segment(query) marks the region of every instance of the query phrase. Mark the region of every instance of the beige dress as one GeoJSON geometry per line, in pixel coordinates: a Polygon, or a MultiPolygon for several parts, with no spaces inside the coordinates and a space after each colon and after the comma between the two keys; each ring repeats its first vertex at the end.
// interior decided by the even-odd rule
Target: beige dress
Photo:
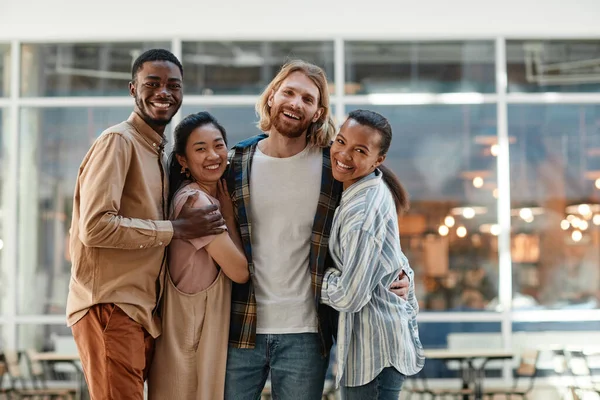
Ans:
{"type": "MultiPolygon", "coordinates": [[[[204,248],[215,237],[214,236],[190,240],[174,240],[169,246],[169,271],[162,302],[162,334],[156,341],[155,353],[148,378],[149,400],[216,400],[223,399],[226,367],[231,297],[231,282],[223,272],[219,270],[204,248]]],[[[190,193],[200,190],[196,185],[191,184],[180,190],[175,196],[173,216],[177,216],[190,193]]],[[[200,206],[219,202],[202,191],[195,206],[200,206]]]]}

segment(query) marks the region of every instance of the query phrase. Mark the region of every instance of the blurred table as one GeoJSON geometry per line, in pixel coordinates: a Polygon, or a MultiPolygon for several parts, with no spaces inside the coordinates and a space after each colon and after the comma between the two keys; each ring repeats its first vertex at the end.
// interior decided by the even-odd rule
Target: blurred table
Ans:
{"type": "MultiPolygon", "coordinates": [[[[509,350],[479,349],[433,349],[424,351],[426,359],[434,359],[441,360],[446,362],[451,361],[458,361],[460,365],[463,389],[468,389],[470,383],[474,383],[474,396],[476,400],[481,400],[483,391],[484,368],[488,361],[495,360],[508,360],[514,358],[514,352],[509,350]],[[475,366],[474,360],[482,360],[480,367],[475,366]]],[[[469,396],[464,396],[463,399],[467,400],[469,396]]]]}

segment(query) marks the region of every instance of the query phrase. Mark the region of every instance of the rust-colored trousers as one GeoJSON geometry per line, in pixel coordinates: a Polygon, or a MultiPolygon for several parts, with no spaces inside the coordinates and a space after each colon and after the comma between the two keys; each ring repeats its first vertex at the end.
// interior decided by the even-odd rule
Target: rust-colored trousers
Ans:
{"type": "Polygon", "coordinates": [[[133,320],[117,306],[113,304],[97,304],[92,307],[84,317],[71,327],[76,342],[89,391],[91,400],[144,400],[144,384],[152,359],[154,348],[154,340],[142,326],[133,320]]]}

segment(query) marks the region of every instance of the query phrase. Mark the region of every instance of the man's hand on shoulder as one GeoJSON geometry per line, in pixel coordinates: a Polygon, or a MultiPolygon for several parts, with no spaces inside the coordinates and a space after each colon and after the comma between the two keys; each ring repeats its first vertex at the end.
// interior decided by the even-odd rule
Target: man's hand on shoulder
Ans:
{"type": "Polygon", "coordinates": [[[205,236],[214,235],[218,235],[226,230],[222,228],[225,223],[219,210],[217,205],[213,204],[197,207],[193,207],[199,195],[197,192],[188,197],[177,218],[172,221],[173,229],[173,239],[192,239],[205,236]]]}

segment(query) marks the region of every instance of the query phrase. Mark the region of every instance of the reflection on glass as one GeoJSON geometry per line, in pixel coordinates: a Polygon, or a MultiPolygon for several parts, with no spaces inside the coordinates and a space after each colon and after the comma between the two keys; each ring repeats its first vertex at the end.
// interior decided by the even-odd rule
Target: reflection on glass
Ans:
{"type": "Polygon", "coordinates": [[[509,132],[512,144],[511,149],[512,244],[514,305],[515,309],[536,308],[563,308],[567,309],[598,308],[600,301],[600,216],[600,191],[594,182],[600,177],[600,105],[514,105],[509,107],[509,132]]]}
{"type": "Polygon", "coordinates": [[[346,60],[345,71],[346,81],[345,94],[402,93],[482,92],[490,93],[495,91],[495,49],[493,41],[443,42],[428,42],[359,41],[345,43],[345,54],[346,60]]]}
{"type": "Polygon", "coordinates": [[[72,213],[72,197],[79,166],[90,146],[99,134],[107,128],[126,119],[132,110],[127,108],[45,108],[41,109],[23,109],[21,113],[20,154],[20,165],[19,226],[18,298],[17,302],[19,314],[64,314],[70,274],[70,263],[68,247],[68,239],[72,213]]]}
{"type": "MultiPolygon", "coordinates": [[[[7,192],[5,189],[6,179],[6,174],[8,170],[5,146],[7,142],[4,133],[7,129],[7,120],[3,109],[0,109],[0,287],[6,287],[7,284],[8,272],[3,270],[3,267],[8,264],[3,262],[6,253],[5,246],[5,240],[4,231],[5,221],[4,216],[7,209],[5,206],[7,200],[5,196],[7,192]]],[[[3,290],[0,290],[0,315],[5,314],[4,309],[6,305],[12,303],[7,299],[5,298],[7,291],[3,290]]],[[[2,346],[2,337],[0,334],[0,346],[2,346]]]]}
{"type": "Polygon", "coordinates": [[[4,44],[0,43],[0,97],[8,97],[10,93],[9,94],[10,84],[10,64],[11,66],[10,57],[11,57],[10,46],[9,44],[4,44]]]}
{"type": "Polygon", "coordinates": [[[253,105],[241,106],[186,106],[182,107],[181,111],[182,119],[190,114],[202,111],[206,111],[211,113],[227,131],[228,141],[228,146],[231,147],[240,141],[250,137],[261,133],[256,124],[258,120],[253,105]]]}
{"type": "Polygon", "coordinates": [[[309,42],[305,41],[289,42],[240,42],[221,41],[217,42],[183,42],[183,59],[186,93],[207,95],[218,94],[259,94],[277,73],[282,64],[291,59],[301,59],[316,64],[324,69],[333,90],[334,72],[334,59],[333,42],[309,42]]]}
{"type": "Polygon", "coordinates": [[[362,105],[354,108],[367,108],[381,113],[389,119],[393,129],[394,138],[385,163],[396,172],[408,191],[411,199],[411,210],[400,220],[400,227],[402,246],[414,270],[417,295],[423,310],[439,311],[450,310],[494,310],[497,303],[498,273],[497,232],[492,232],[488,227],[497,224],[496,201],[492,193],[496,186],[496,159],[490,152],[491,146],[497,143],[495,105],[447,106],[442,105],[422,106],[376,106],[362,105]],[[474,187],[473,179],[480,176],[484,183],[479,187],[474,187]]]}
{"type": "Polygon", "coordinates": [[[512,92],[597,92],[600,88],[600,41],[596,40],[516,40],[507,42],[507,58],[508,90],[512,92]]]}
{"type": "Polygon", "coordinates": [[[170,44],[166,42],[154,42],[136,43],[121,42],[117,43],[84,43],[62,44],[23,44],[21,48],[22,53],[21,96],[109,96],[128,95],[128,83],[131,79],[131,68],[134,61],[140,54],[146,50],[154,48],[170,49],[170,44]]]}
{"type": "MultiPolygon", "coordinates": [[[[419,322],[419,335],[424,348],[431,351],[438,349],[462,350],[469,349],[501,349],[503,346],[500,322],[419,322]]],[[[427,378],[460,378],[457,362],[446,362],[433,358],[427,358],[423,372],[427,378]]],[[[489,378],[501,376],[501,364],[496,361],[486,365],[485,376],[489,378]]]]}
{"type": "Polygon", "coordinates": [[[22,349],[34,349],[39,352],[45,351],[52,352],[56,352],[65,355],[70,355],[77,354],[77,350],[75,344],[72,334],[71,329],[64,324],[59,325],[19,325],[17,328],[17,348],[22,349]]]}

